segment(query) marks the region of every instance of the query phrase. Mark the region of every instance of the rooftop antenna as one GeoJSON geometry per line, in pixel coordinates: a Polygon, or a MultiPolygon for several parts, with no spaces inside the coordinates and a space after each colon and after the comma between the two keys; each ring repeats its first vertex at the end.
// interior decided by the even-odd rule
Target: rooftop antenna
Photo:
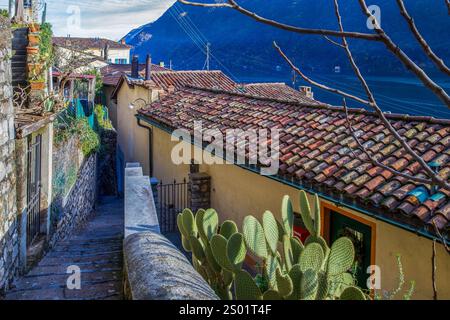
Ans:
{"type": "Polygon", "coordinates": [[[209,72],[210,70],[210,45],[212,45],[208,42],[206,46],[206,52],[207,56],[206,57],[206,67],[209,72]]]}

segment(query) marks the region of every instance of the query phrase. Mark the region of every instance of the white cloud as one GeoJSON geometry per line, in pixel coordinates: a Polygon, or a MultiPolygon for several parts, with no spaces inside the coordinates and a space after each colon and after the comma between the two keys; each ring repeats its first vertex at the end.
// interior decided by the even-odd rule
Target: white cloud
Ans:
{"type": "MultiPolygon", "coordinates": [[[[174,0],[72,0],[46,0],[48,6],[47,21],[53,24],[54,31],[55,35],[64,36],[71,33],[71,36],[94,37],[104,37],[117,40],[124,36],[131,30],[144,24],[152,22],[162,15],[165,10],[176,1],[174,0]],[[75,21],[76,27],[70,27],[75,21]]],[[[0,7],[7,7],[8,0],[0,0],[0,7]]]]}

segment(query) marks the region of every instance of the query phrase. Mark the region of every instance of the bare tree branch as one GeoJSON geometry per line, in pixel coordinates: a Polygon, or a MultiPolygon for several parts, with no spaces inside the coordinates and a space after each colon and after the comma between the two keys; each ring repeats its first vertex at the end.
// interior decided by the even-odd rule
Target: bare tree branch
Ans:
{"type": "MultiPolygon", "coordinates": [[[[384,31],[382,28],[375,28],[377,34],[372,34],[353,32],[344,32],[331,30],[321,29],[301,28],[285,24],[262,17],[251,11],[242,7],[234,0],[227,0],[227,3],[217,3],[213,4],[192,2],[185,0],[177,0],[183,4],[202,7],[218,7],[231,8],[257,21],[283,30],[304,34],[312,34],[326,36],[331,36],[352,38],[383,42],[388,50],[395,55],[406,68],[412,71],[421,82],[429,89],[450,109],[450,97],[445,90],[430,78],[427,73],[409,58],[392,40],[384,31]]],[[[369,10],[364,0],[359,0],[361,6],[366,16],[376,22],[376,19],[369,10]]]]}
{"type": "Polygon", "coordinates": [[[304,74],[287,56],[284,52],[275,41],[273,44],[276,49],[282,57],[290,66],[295,72],[301,76],[304,80],[312,85],[329,92],[334,93],[353,100],[366,105],[370,105],[370,102],[367,100],[365,100],[354,95],[350,94],[338,89],[333,88],[317,82],[311,79],[304,74]]]}
{"type": "Polygon", "coordinates": [[[417,27],[413,19],[410,15],[406,8],[403,0],[397,0],[397,3],[400,9],[401,14],[407,22],[412,33],[423,49],[425,53],[434,64],[443,72],[448,75],[450,75],[450,70],[442,59],[436,55],[429,45],[423,37],[417,27]]]}
{"type": "MultiPolygon", "coordinates": [[[[403,51],[400,48],[385,32],[381,27],[377,27],[375,30],[377,34],[381,37],[381,41],[385,44],[386,48],[394,54],[405,66],[409,70],[414,73],[419,80],[429,89],[450,109],[450,96],[446,93],[444,89],[432,80],[423,69],[420,68],[417,64],[413,62],[411,58],[403,51]]],[[[366,16],[374,21],[377,21],[375,16],[369,10],[365,0],[358,0],[363,11],[366,16]]]]}
{"type": "MultiPolygon", "coordinates": [[[[397,131],[392,125],[378,105],[374,95],[356,63],[346,38],[342,38],[344,48],[348,57],[350,63],[355,74],[361,83],[362,86],[367,95],[368,99],[370,103],[369,106],[372,107],[384,125],[395,138],[413,159],[419,163],[426,173],[432,180],[432,183],[427,184],[436,184],[443,188],[450,190],[450,184],[440,177],[412,148],[409,144],[397,131]]],[[[340,30],[344,30],[338,0],[334,0],[335,8],[335,12],[338,22],[340,30]]],[[[394,169],[392,173],[398,174],[394,169]]]]}
{"type": "Polygon", "coordinates": [[[306,34],[341,37],[344,36],[351,38],[362,39],[376,41],[380,41],[382,38],[375,34],[362,33],[358,32],[347,32],[343,33],[336,31],[332,30],[320,29],[302,28],[289,25],[281,23],[280,22],[262,17],[238,5],[236,1],[232,0],[227,0],[227,3],[201,3],[193,2],[185,0],[177,0],[181,3],[187,5],[203,7],[230,8],[235,10],[259,22],[284,30],[288,31],[302,34],[306,34]]]}
{"type": "Polygon", "coordinates": [[[327,36],[324,36],[325,39],[334,45],[340,47],[340,48],[344,48],[344,45],[341,44],[333,40],[327,36]]]}
{"type": "Polygon", "coordinates": [[[443,243],[444,247],[449,254],[450,254],[450,248],[447,244],[447,242],[443,235],[442,234],[439,230],[439,229],[434,221],[432,223],[437,234],[440,238],[442,243],[443,243]]]}
{"type": "MultiPolygon", "coordinates": [[[[425,179],[418,177],[406,174],[402,172],[396,170],[382,163],[375,159],[371,153],[365,148],[363,144],[357,136],[355,131],[353,127],[349,116],[348,107],[344,97],[343,104],[348,128],[352,137],[357,144],[359,149],[366,155],[368,161],[372,163],[373,165],[381,168],[390,172],[395,175],[402,177],[414,182],[431,185],[433,181],[430,179],[425,179]]],[[[352,149],[353,156],[356,158],[359,158],[354,152],[352,149]]]]}

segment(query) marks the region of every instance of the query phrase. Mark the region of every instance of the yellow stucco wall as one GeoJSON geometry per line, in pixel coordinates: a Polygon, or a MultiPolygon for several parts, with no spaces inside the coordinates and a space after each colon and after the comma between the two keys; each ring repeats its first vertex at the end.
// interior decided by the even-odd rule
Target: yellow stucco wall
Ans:
{"type": "MultiPolygon", "coordinates": [[[[207,172],[212,178],[212,190],[211,197],[212,205],[219,213],[222,221],[230,218],[241,225],[245,216],[250,214],[260,218],[266,210],[270,210],[280,219],[281,202],[283,195],[289,195],[293,201],[294,207],[299,212],[299,190],[233,165],[200,165],[201,172],[207,172]]],[[[407,281],[415,280],[416,284],[414,299],[432,299],[433,295],[431,278],[432,270],[432,241],[384,222],[375,220],[358,212],[345,209],[349,213],[362,218],[376,225],[376,239],[375,262],[381,269],[381,284],[383,289],[390,290],[395,289],[398,284],[398,270],[396,262],[396,255],[401,254],[404,272],[407,281]]],[[[172,142],[169,134],[153,126],[154,138],[154,165],[156,177],[164,181],[177,180],[188,177],[189,169],[188,165],[175,166],[171,159],[172,149],[178,142],[172,142]]],[[[450,299],[450,256],[441,244],[437,244],[437,286],[439,299],[450,299]]],[[[325,200],[321,199],[321,203],[329,203],[325,200]]]]}
{"type": "Polygon", "coordinates": [[[117,117],[116,121],[117,125],[116,128],[118,136],[118,145],[123,153],[125,162],[139,162],[143,167],[144,175],[149,175],[149,164],[148,155],[149,143],[148,132],[146,129],[142,128],[137,125],[137,120],[135,116],[137,112],[136,106],[132,107],[133,103],[138,99],[144,99],[147,101],[152,101],[152,92],[139,86],[129,87],[125,82],[118,94],[116,112],[117,117]]]}

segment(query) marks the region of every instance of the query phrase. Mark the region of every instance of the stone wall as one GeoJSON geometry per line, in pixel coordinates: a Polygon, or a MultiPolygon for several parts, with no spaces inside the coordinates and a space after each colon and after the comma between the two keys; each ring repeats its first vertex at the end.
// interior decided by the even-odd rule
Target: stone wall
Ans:
{"type": "Polygon", "coordinates": [[[4,18],[0,16],[0,293],[8,287],[17,271],[18,265],[18,231],[16,200],[15,151],[14,134],[14,112],[12,104],[11,65],[10,58],[12,53],[11,48],[11,34],[9,22],[4,18]]]}
{"type": "MultiPolygon", "coordinates": [[[[52,215],[51,219],[52,223],[51,230],[51,237],[48,246],[53,247],[59,241],[64,239],[76,230],[84,226],[90,216],[94,213],[97,196],[97,154],[94,154],[83,160],[81,165],[78,170],[75,183],[71,187],[67,194],[59,197],[55,195],[52,205],[52,215]]],[[[55,167],[59,167],[57,163],[63,157],[61,153],[65,154],[66,148],[61,148],[54,151],[54,160],[55,167]]]]}
{"type": "Polygon", "coordinates": [[[208,174],[204,173],[191,173],[189,176],[189,189],[191,194],[190,199],[190,207],[195,213],[200,209],[207,209],[211,207],[211,178],[208,174]]]}
{"type": "Polygon", "coordinates": [[[138,300],[218,300],[217,296],[200,274],[195,270],[188,260],[167,238],[160,234],[158,219],[149,177],[143,176],[143,171],[139,164],[128,164],[125,173],[125,225],[124,256],[124,289],[127,299],[138,300]]]}
{"type": "Polygon", "coordinates": [[[99,131],[101,143],[101,149],[100,149],[98,162],[99,168],[98,167],[99,177],[98,185],[100,195],[117,195],[118,193],[117,187],[116,162],[117,132],[113,129],[100,129],[99,131]]]}

